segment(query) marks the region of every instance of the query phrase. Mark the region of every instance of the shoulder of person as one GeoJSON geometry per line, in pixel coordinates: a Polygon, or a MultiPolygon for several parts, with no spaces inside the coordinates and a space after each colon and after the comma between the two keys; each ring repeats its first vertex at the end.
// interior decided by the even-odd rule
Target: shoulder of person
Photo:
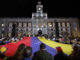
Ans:
{"type": "Polygon", "coordinates": [[[51,56],[52,56],[49,52],[48,54],[51,56]]]}
{"type": "Polygon", "coordinates": [[[9,57],[5,60],[14,60],[14,57],[9,57]]]}
{"type": "Polygon", "coordinates": [[[35,55],[40,51],[38,51],[33,54],[35,55]]]}
{"type": "Polygon", "coordinates": [[[39,51],[35,52],[34,55],[36,55],[42,52],[40,49],[39,51]]]}

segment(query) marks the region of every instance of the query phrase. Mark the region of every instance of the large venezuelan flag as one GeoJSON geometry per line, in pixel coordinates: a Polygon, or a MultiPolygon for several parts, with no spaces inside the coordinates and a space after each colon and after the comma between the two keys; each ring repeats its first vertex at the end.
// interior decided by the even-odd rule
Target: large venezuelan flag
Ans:
{"type": "Polygon", "coordinates": [[[7,49],[6,53],[4,54],[8,57],[9,56],[14,56],[14,54],[15,54],[17,50],[19,45],[21,44],[25,44],[25,46],[29,46],[32,47],[32,55],[37,51],[40,49],[40,44],[43,43],[47,46],[46,47],[47,51],[53,55],[53,56],[57,53],[56,48],[56,47],[60,46],[63,50],[64,53],[68,55],[70,55],[72,51],[72,46],[68,44],[64,44],[56,42],[49,40],[48,40],[43,37],[24,37],[22,40],[16,43],[11,43],[0,46],[0,50],[2,47],[6,47],[7,49]]]}

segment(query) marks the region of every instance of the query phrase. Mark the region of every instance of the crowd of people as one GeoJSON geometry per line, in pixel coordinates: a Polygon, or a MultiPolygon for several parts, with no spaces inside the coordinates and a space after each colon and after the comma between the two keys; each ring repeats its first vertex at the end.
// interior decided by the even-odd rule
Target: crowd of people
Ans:
{"type": "MultiPolygon", "coordinates": [[[[65,40],[64,38],[60,38],[54,37],[52,39],[48,37],[45,36],[45,38],[49,39],[47,40],[52,40],[57,42],[64,43],[72,44],[72,48],[73,48],[72,54],[68,56],[69,55],[64,54],[62,49],[60,48],[62,47],[56,47],[57,53],[55,56],[53,56],[49,53],[48,52],[46,49],[46,45],[42,43],[41,45],[40,43],[40,50],[35,52],[33,56],[32,57],[32,53],[33,49],[31,47],[27,47],[23,44],[20,45],[17,50],[15,55],[13,56],[6,57],[5,54],[6,53],[0,53],[0,58],[4,59],[5,60],[80,60],[80,38],[76,38],[68,39],[65,40]],[[68,42],[67,43],[67,41],[68,41],[68,42]]],[[[21,38],[13,37],[11,38],[0,38],[0,45],[3,45],[8,43],[17,42],[21,40],[22,40],[22,36],[21,38]]]]}
{"type": "Polygon", "coordinates": [[[57,53],[55,56],[53,56],[49,53],[48,52],[46,49],[46,45],[42,43],[40,45],[40,50],[35,52],[33,56],[32,55],[32,48],[31,47],[27,47],[23,44],[20,45],[17,50],[14,56],[12,56],[6,57],[4,53],[0,53],[0,58],[3,58],[5,60],[80,60],[80,45],[77,44],[73,46],[73,50],[71,55],[67,56],[69,55],[64,54],[62,49],[60,48],[62,47],[56,47],[57,53]]]}
{"type": "Polygon", "coordinates": [[[51,40],[57,42],[65,44],[75,44],[79,42],[80,41],[80,37],[60,37],[54,36],[50,37],[49,38],[47,34],[45,37],[47,40],[51,40]]]}
{"type": "Polygon", "coordinates": [[[23,37],[17,38],[19,37],[0,37],[0,45],[2,45],[10,43],[15,43],[21,40],[22,40],[23,37]]]}

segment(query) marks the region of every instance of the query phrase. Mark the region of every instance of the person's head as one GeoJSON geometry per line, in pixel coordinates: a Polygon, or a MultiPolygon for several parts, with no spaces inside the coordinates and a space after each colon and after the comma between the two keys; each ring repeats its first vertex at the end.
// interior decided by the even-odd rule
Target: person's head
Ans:
{"type": "Polygon", "coordinates": [[[12,40],[10,38],[9,42],[12,43],[12,40]]]}
{"type": "Polygon", "coordinates": [[[80,56],[80,45],[78,44],[77,44],[73,46],[73,50],[72,55],[75,56],[80,56]]]}
{"type": "Polygon", "coordinates": [[[5,60],[23,60],[24,59],[23,55],[23,51],[25,47],[25,44],[20,44],[14,56],[9,57],[5,60]]]}
{"type": "Polygon", "coordinates": [[[46,48],[45,44],[41,43],[43,44],[40,44],[40,49],[45,49],[46,48]]]}
{"type": "Polygon", "coordinates": [[[6,41],[7,40],[3,39],[3,42],[6,43],[6,41]]]}
{"type": "Polygon", "coordinates": [[[16,58],[22,58],[24,47],[25,49],[25,44],[21,44],[18,48],[18,49],[15,55],[13,56],[16,58]]]}
{"type": "Polygon", "coordinates": [[[28,47],[24,49],[24,54],[23,52],[24,57],[31,57],[32,55],[32,48],[30,47],[28,47]]]}
{"type": "Polygon", "coordinates": [[[56,47],[57,51],[57,53],[63,53],[62,48],[60,47],[56,47]]]}

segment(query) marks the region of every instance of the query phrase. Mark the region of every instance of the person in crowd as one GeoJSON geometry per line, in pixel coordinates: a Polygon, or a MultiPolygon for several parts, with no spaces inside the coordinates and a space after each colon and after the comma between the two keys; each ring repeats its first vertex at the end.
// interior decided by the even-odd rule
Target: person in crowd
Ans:
{"type": "Polygon", "coordinates": [[[69,60],[68,56],[64,54],[61,48],[62,47],[57,47],[56,50],[57,48],[57,53],[54,57],[54,60],[69,60]]]}
{"type": "Polygon", "coordinates": [[[22,37],[19,39],[22,40],[24,38],[22,37]]]}
{"type": "Polygon", "coordinates": [[[10,43],[14,42],[10,39],[9,42],[10,43]]]}
{"type": "Polygon", "coordinates": [[[76,44],[73,46],[73,51],[71,55],[69,57],[70,60],[80,60],[80,45],[76,44]]]}
{"type": "Polygon", "coordinates": [[[13,57],[9,57],[5,60],[24,60],[23,53],[23,49],[24,51],[25,46],[26,45],[22,44],[18,47],[18,49],[14,56],[13,57]]]}
{"type": "Polygon", "coordinates": [[[56,41],[56,35],[54,35],[52,40],[55,41],[56,41]]]}
{"type": "Polygon", "coordinates": [[[68,44],[70,44],[70,39],[68,37],[68,44]]]}
{"type": "Polygon", "coordinates": [[[9,42],[8,38],[6,37],[3,41],[4,44],[8,44],[9,42]]]}
{"type": "Polygon", "coordinates": [[[79,39],[74,39],[70,42],[72,42],[72,47],[73,47],[77,44],[78,46],[79,42],[79,39]]]}
{"type": "Polygon", "coordinates": [[[50,37],[48,37],[48,40],[50,40],[50,37]]]}
{"type": "Polygon", "coordinates": [[[16,36],[14,40],[16,41],[18,38],[16,36]]]}
{"type": "Polygon", "coordinates": [[[79,44],[80,46],[80,38],[77,39],[77,44],[79,44]]]}
{"type": "Polygon", "coordinates": [[[66,44],[70,44],[70,42],[69,38],[66,38],[66,44]]]}
{"type": "Polygon", "coordinates": [[[61,39],[62,43],[65,43],[64,38],[63,36],[61,39]]]}
{"type": "Polygon", "coordinates": [[[55,36],[52,40],[55,41],[56,41],[56,40],[55,36]]]}
{"type": "Polygon", "coordinates": [[[59,40],[57,36],[55,41],[58,42],[59,42],[59,40]]]}
{"type": "Polygon", "coordinates": [[[6,44],[6,40],[4,38],[2,41],[2,45],[6,44]]]}
{"type": "Polygon", "coordinates": [[[41,43],[43,44],[40,44],[40,50],[34,53],[34,55],[32,59],[33,60],[53,60],[53,58],[51,54],[46,51],[46,47],[45,44],[41,43]]]}
{"type": "Polygon", "coordinates": [[[0,41],[0,45],[3,45],[3,42],[1,38],[0,41]]]}
{"type": "Polygon", "coordinates": [[[0,53],[0,60],[4,60],[5,56],[5,55],[0,53]]]}
{"type": "Polygon", "coordinates": [[[73,38],[72,43],[72,44],[76,44],[77,43],[75,38],[74,40],[73,38]]]}
{"type": "Polygon", "coordinates": [[[61,38],[59,38],[59,42],[62,43],[61,38]]]}
{"type": "Polygon", "coordinates": [[[6,42],[8,45],[10,37],[7,37],[7,40],[6,42]]]}
{"type": "Polygon", "coordinates": [[[32,57],[32,48],[30,47],[28,47],[24,49],[24,54],[23,52],[24,58],[24,60],[32,60],[31,55],[32,57]]]}
{"type": "Polygon", "coordinates": [[[45,33],[45,38],[48,39],[48,35],[46,34],[45,33]]]}
{"type": "Polygon", "coordinates": [[[38,36],[41,36],[42,34],[42,30],[39,30],[38,32],[38,36]]]}
{"type": "Polygon", "coordinates": [[[13,41],[11,42],[15,42],[15,38],[13,36],[11,40],[13,41]]]}
{"type": "Polygon", "coordinates": [[[18,37],[17,39],[16,37],[15,42],[19,42],[20,41],[18,37]]]}

